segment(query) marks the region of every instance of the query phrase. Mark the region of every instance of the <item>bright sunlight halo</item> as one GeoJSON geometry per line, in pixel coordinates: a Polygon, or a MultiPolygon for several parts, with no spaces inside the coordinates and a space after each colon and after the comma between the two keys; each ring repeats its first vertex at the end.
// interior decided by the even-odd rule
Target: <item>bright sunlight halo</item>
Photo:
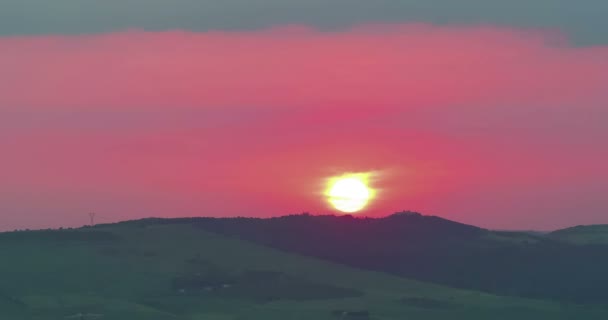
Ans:
{"type": "Polygon", "coordinates": [[[352,213],[360,211],[366,206],[373,195],[373,190],[367,185],[368,174],[347,174],[329,179],[326,194],[329,203],[336,209],[342,212],[348,213],[352,213]]]}

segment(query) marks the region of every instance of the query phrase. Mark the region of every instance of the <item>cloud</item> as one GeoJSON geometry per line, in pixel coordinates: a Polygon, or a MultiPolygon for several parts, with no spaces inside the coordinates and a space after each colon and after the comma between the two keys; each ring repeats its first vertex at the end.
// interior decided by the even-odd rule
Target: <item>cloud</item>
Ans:
{"type": "Polygon", "coordinates": [[[0,35],[69,34],[106,33],[132,28],[160,31],[180,29],[202,32],[217,30],[243,30],[264,29],[278,25],[301,24],[331,30],[372,23],[409,23],[423,21],[430,23],[455,26],[462,25],[491,25],[520,28],[560,30],[580,44],[608,44],[608,36],[604,30],[608,29],[608,23],[604,13],[608,11],[608,3],[603,0],[558,1],[552,0],[521,0],[499,1],[461,0],[454,3],[440,0],[290,0],[224,0],[220,2],[208,0],[175,0],[170,3],[164,0],[117,0],[89,1],[84,5],[78,0],[3,0],[0,4],[0,35]]]}
{"type": "Polygon", "coordinates": [[[395,26],[362,27],[343,32],[323,32],[296,27],[253,32],[227,32],[193,33],[180,31],[157,33],[135,31],[92,36],[56,36],[1,38],[0,43],[0,105],[4,108],[45,108],[100,109],[230,107],[300,108],[344,106],[350,108],[419,108],[423,107],[504,104],[580,105],[601,101],[607,96],[603,86],[608,79],[608,51],[606,47],[572,48],[555,37],[494,28],[444,28],[425,25],[395,26]]]}

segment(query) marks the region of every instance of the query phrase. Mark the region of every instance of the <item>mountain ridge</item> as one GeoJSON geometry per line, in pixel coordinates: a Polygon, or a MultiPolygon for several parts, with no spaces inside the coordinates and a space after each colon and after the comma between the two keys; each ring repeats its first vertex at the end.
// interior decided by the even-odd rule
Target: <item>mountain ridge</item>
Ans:
{"type": "Polygon", "coordinates": [[[3,260],[0,266],[0,318],[15,320],[52,320],[69,318],[75,315],[101,315],[105,318],[120,320],[192,320],[213,319],[224,320],[323,319],[327,320],[344,319],[389,320],[406,319],[565,319],[575,315],[582,319],[605,319],[608,311],[600,306],[582,306],[544,300],[497,296],[476,291],[456,289],[348,266],[271,248],[246,241],[206,231],[190,223],[151,223],[125,223],[73,229],[13,232],[0,235],[3,260]]]}
{"type": "MultiPolygon", "coordinates": [[[[387,273],[410,279],[458,288],[481,291],[494,294],[584,303],[604,303],[608,298],[608,245],[601,243],[579,243],[558,238],[553,234],[543,235],[520,232],[494,231],[449,220],[435,216],[425,216],[417,212],[406,211],[379,218],[326,215],[299,214],[268,218],[235,217],[231,218],[198,217],[182,218],[148,218],[84,228],[98,229],[121,227],[138,229],[166,225],[186,225],[199,230],[245,241],[290,253],[306,256],[361,269],[387,273]]],[[[88,240],[106,241],[109,236],[100,233],[88,240]]],[[[0,239],[19,236],[0,235],[0,239]]]]}
{"type": "Polygon", "coordinates": [[[357,268],[388,273],[421,281],[496,294],[589,303],[601,303],[608,300],[608,246],[574,244],[549,236],[519,232],[493,231],[433,216],[427,216],[414,212],[405,211],[380,218],[373,218],[346,216],[318,216],[307,214],[293,215],[271,218],[206,218],[150,219],[129,222],[134,225],[144,225],[186,223],[205,231],[232,237],[288,252],[317,258],[357,268]]]}

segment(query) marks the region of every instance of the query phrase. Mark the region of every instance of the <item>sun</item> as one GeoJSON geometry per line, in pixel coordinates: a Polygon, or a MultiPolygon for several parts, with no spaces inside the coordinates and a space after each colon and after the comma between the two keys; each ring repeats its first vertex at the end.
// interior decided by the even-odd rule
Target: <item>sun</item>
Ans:
{"type": "Polygon", "coordinates": [[[374,192],[375,191],[368,186],[368,178],[369,174],[361,173],[357,174],[346,174],[338,177],[330,178],[328,181],[327,188],[325,194],[329,203],[336,209],[342,212],[348,213],[352,213],[360,211],[366,207],[373,196],[374,192]]]}

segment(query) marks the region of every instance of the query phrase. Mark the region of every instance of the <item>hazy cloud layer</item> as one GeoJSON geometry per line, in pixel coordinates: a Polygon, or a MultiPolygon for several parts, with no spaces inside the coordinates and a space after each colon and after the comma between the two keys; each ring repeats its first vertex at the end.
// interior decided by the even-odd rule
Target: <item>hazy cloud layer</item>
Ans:
{"type": "Polygon", "coordinates": [[[603,102],[607,95],[605,85],[608,79],[608,47],[574,48],[558,35],[489,28],[452,28],[423,25],[384,25],[360,27],[338,32],[323,32],[301,27],[277,28],[263,31],[194,33],[190,32],[127,32],[99,35],[18,37],[0,38],[0,108],[41,109],[105,109],[217,107],[316,108],[380,109],[496,105],[546,105],[587,107],[603,102]]]}
{"type": "Polygon", "coordinates": [[[341,28],[360,24],[384,22],[396,23],[424,21],[437,24],[468,25],[492,25],[559,30],[569,35],[577,44],[608,44],[608,18],[608,2],[603,0],[580,0],[576,1],[562,0],[466,0],[454,1],[432,0],[224,0],[176,0],[172,1],[156,0],[1,0],[0,5],[0,34],[8,35],[25,34],[65,34],[105,32],[135,28],[153,30],[182,29],[200,31],[234,29],[249,30],[289,24],[304,24],[324,28],[341,28]]]}

